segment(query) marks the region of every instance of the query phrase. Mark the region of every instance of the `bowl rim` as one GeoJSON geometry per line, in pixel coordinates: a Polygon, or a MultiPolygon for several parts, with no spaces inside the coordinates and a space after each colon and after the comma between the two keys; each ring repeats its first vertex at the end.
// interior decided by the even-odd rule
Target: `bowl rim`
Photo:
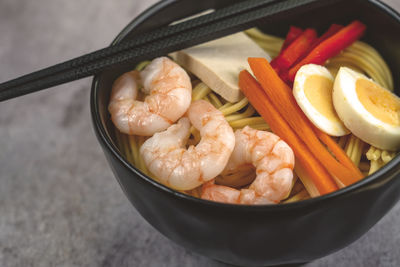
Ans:
{"type": "MultiPolygon", "coordinates": [[[[329,201],[365,190],[368,190],[367,185],[379,183],[380,180],[384,179],[393,172],[397,172],[395,166],[400,167],[400,153],[391,161],[374,173],[353,184],[328,194],[296,202],[277,204],[257,205],[233,204],[210,201],[188,195],[175,190],[164,185],[154,180],[143,173],[133,165],[131,164],[122,156],[112,140],[108,136],[105,128],[101,121],[98,102],[98,95],[100,78],[101,74],[94,76],[92,81],[90,101],[90,105],[93,128],[99,140],[107,150],[111,152],[111,155],[133,174],[148,183],[155,188],[182,200],[204,205],[210,205],[216,207],[240,210],[265,211],[286,211],[299,208],[309,207],[318,203],[329,201]]],[[[168,6],[178,1],[175,0],[165,0],[154,4],[141,13],[129,23],[124,28],[115,38],[110,45],[114,45],[119,42],[129,33],[149,17],[168,6]]],[[[379,0],[366,0],[377,8],[380,9],[400,23],[400,14],[391,7],[379,0]]]]}

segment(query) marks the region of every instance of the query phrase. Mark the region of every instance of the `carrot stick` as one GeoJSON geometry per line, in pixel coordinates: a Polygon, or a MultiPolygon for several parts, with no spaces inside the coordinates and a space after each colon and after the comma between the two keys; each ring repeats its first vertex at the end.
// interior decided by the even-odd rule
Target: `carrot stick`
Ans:
{"type": "Polygon", "coordinates": [[[317,197],[321,195],[315,184],[312,180],[308,174],[305,170],[298,158],[296,158],[296,163],[294,169],[294,170],[298,177],[301,181],[309,194],[312,197],[317,197]]]}
{"type": "Polygon", "coordinates": [[[338,188],[330,175],[320,162],[316,159],[307,147],[283,118],[275,108],[271,101],[265,93],[259,83],[245,70],[239,73],[239,87],[253,106],[269,125],[274,133],[280,136],[292,149],[296,157],[321,194],[326,194],[337,190],[338,188]]]}
{"type": "Polygon", "coordinates": [[[318,160],[326,166],[327,170],[337,179],[347,186],[359,180],[363,177],[355,168],[349,168],[344,166],[335,159],[322,144],[316,135],[311,124],[299,107],[290,89],[280,78],[270,65],[266,59],[262,58],[249,58],[248,61],[253,72],[264,90],[282,116],[294,130],[300,134],[300,137],[318,160]]]}
{"type": "Polygon", "coordinates": [[[356,170],[356,171],[360,173],[358,175],[362,177],[363,175],[356,165],[354,163],[347,155],[343,149],[329,136],[325,133],[318,129],[318,128],[314,127],[314,131],[319,139],[330,149],[340,163],[347,167],[347,168],[356,170]]]}

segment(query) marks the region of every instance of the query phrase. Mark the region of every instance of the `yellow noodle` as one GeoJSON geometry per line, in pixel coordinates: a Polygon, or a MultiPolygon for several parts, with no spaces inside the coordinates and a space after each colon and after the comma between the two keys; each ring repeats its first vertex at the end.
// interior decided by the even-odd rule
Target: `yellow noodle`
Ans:
{"type": "Polygon", "coordinates": [[[345,150],[346,153],[348,157],[350,157],[352,153],[354,146],[356,137],[354,135],[350,135],[350,136],[346,145],[345,150]]]}
{"type": "Polygon", "coordinates": [[[132,149],[130,140],[130,136],[125,134],[124,135],[124,145],[126,146],[126,150],[128,155],[126,156],[130,159],[128,161],[132,164],[136,163],[135,162],[134,155],[135,152],[132,149]]]}
{"type": "Polygon", "coordinates": [[[282,199],[287,199],[293,195],[294,195],[301,190],[305,188],[304,187],[301,183],[298,182],[298,178],[296,174],[294,172],[293,177],[290,190],[289,191],[285,197],[282,199]]]}
{"type": "Polygon", "coordinates": [[[306,191],[305,189],[301,191],[295,195],[288,199],[282,202],[283,203],[289,203],[296,202],[302,200],[304,200],[310,198],[310,196],[307,191],[307,189],[306,191]]]}
{"type": "Polygon", "coordinates": [[[360,162],[364,146],[364,142],[363,142],[358,138],[355,136],[351,134],[345,148],[345,152],[354,163],[357,167],[359,163],[360,162]]]}
{"type": "Polygon", "coordinates": [[[231,114],[240,110],[245,107],[248,103],[248,99],[244,97],[243,99],[242,99],[238,102],[230,106],[225,108],[221,107],[220,111],[224,114],[224,116],[231,114]]]}
{"type": "Polygon", "coordinates": [[[122,150],[128,162],[132,163],[132,159],[128,144],[127,139],[127,135],[120,133],[119,133],[122,146],[122,150]]]}
{"type": "Polygon", "coordinates": [[[359,164],[361,159],[363,148],[365,143],[359,139],[360,138],[355,137],[356,140],[350,158],[354,163],[357,167],[359,164]]]}
{"type": "Polygon", "coordinates": [[[373,173],[383,166],[385,164],[382,159],[381,156],[381,150],[375,147],[371,146],[367,153],[366,154],[367,159],[370,160],[370,169],[368,173],[369,175],[373,173]]]}
{"type": "Polygon", "coordinates": [[[210,99],[209,99],[208,95],[206,95],[201,99],[206,101],[210,103],[211,103],[210,99]]]}
{"type": "Polygon", "coordinates": [[[330,61],[325,65],[334,77],[336,76],[338,72],[341,67],[347,67],[354,70],[355,71],[360,73],[364,73],[364,71],[356,65],[355,64],[351,64],[348,62],[342,63],[344,62],[334,62],[330,61]]]}
{"type": "Polygon", "coordinates": [[[256,40],[257,44],[259,44],[259,46],[266,50],[270,50],[275,51],[278,53],[280,52],[281,44],[280,42],[265,42],[260,40],[256,40]]]}
{"type": "Polygon", "coordinates": [[[279,53],[281,49],[284,39],[270,35],[265,34],[259,30],[255,28],[253,28],[246,31],[246,34],[250,37],[264,50],[273,58],[277,56],[279,53]]]}
{"type": "Polygon", "coordinates": [[[138,63],[135,68],[135,70],[141,71],[142,70],[152,61],[143,61],[139,63],[138,63]]]}
{"type": "Polygon", "coordinates": [[[115,127],[114,130],[115,130],[116,144],[120,151],[122,155],[125,155],[125,150],[124,152],[125,147],[123,142],[121,138],[121,134],[119,130],[115,127]]]}
{"type": "Polygon", "coordinates": [[[256,125],[265,123],[265,122],[262,117],[249,117],[251,118],[247,118],[231,121],[228,123],[230,124],[232,128],[243,128],[247,125],[256,125]]]}
{"type": "Polygon", "coordinates": [[[263,49],[268,53],[269,52],[270,52],[274,53],[279,54],[281,49],[281,42],[266,42],[261,40],[257,40],[256,43],[263,49]]]}
{"type": "Polygon", "coordinates": [[[383,76],[389,79],[390,78],[386,76],[387,73],[384,64],[381,64],[382,61],[380,56],[376,53],[371,53],[368,49],[360,47],[355,45],[351,45],[343,51],[346,53],[352,53],[364,58],[365,60],[369,62],[375,66],[377,71],[383,75],[381,76],[383,76]]]}
{"type": "Polygon", "coordinates": [[[248,105],[246,111],[240,114],[230,115],[226,116],[225,118],[228,122],[231,121],[237,120],[245,118],[248,118],[252,116],[255,112],[254,108],[250,105],[248,105]]]}
{"type": "Polygon", "coordinates": [[[390,161],[395,157],[395,153],[393,152],[389,152],[391,151],[384,150],[383,152],[382,150],[381,157],[384,163],[388,163],[390,161]]]}
{"type": "Polygon", "coordinates": [[[252,28],[245,31],[245,33],[251,37],[264,40],[265,41],[271,41],[280,42],[281,44],[282,45],[284,41],[282,38],[267,34],[263,33],[263,32],[256,28],[252,28]]]}
{"type": "Polygon", "coordinates": [[[211,92],[211,89],[205,84],[201,82],[193,88],[192,97],[192,101],[195,101],[201,99],[205,96],[211,92]]]}
{"type": "Polygon", "coordinates": [[[131,150],[132,154],[133,164],[137,164],[138,161],[140,156],[138,146],[136,141],[136,137],[134,135],[130,135],[128,136],[129,140],[128,140],[131,150]]]}
{"type": "Polygon", "coordinates": [[[257,44],[273,58],[277,56],[279,54],[281,45],[279,44],[269,44],[264,42],[266,41],[260,40],[254,40],[257,44]]]}
{"type": "MultiPolygon", "coordinates": [[[[144,169],[145,167],[145,165],[142,157],[139,157],[136,167],[140,170],[145,173],[144,169]]],[[[138,147],[141,147],[142,143],[141,144],[140,139],[141,138],[137,137],[138,147]]]]}
{"type": "Polygon", "coordinates": [[[370,169],[368,173],[368,175],[370,175],[375,172],[379,169],[384,165],[384,163],[380,157],[379,159],[375,160],[371,160],[370,169]]]}
{"type": "MultiPolygon", "coordinates": [[[[252,40],[258,44],[265,45],[272,45],[277,46],[280,51],[280,49],[283,43],[283,39],[280,38],[267,35],[264,35],[264,37],[252,36],[251,37],[252,40]]],[[[247,35],[250,36],[250,34],[247,35]]]]}
{"type": "MultiPolygon", "coordinates": [[[[139,157],[139,166],[141,167],[139,167],[142,172],[149,176],[150,176],[150,173],[147,168],[142,157],[139,157]]],[[[143,143],[144,143],[145,139],[144,137],[140,136],[137,137],[139,146],[140,148],[143,143]]]]}
{"type": "Polygon", "coordinates": [[[192,88],[192,94],[193,96],[194,88],[200,83],[202,83],[202,81],[196,78],[195,78],[191,80],[192,88]]]}
{"type": "Polygon", "coordinates": [[[371,161],[370,166],[369,173],[367,174],[371,174],[383,166],[395,157],[395,152],[392,152],[384,150],[379,149],[375,147],[371,146],[367,152],[366,155],[367,159],[371,161]]]}
{"type": "Polygon", "coordinates": [[[375,148],[376,147],[370,146],[369,150],[367,151],[366,156],[368,160],[377,160],[377,158],[374,158],[374,154],[375,148]]]}
{"type": "Polygon", "coordinates": [[[251,125],[251,128],[258,130],[266,131],[270,131],[270,128],[268,124],[264,123],[265,124],[257,124],[251,125]]]}
{"type": "Polygon", "coordinates": [[[232,106],[234,104],[232,103],[228,102],[226,103],[218,109],[220,110],[220,111],[227,108],[232,106]]]}
{"type": "Polygon", "coordinates": [[[209,96],[210,99],[212,104],[218,109],[219,108],[223,106],[221,105],[223,105],[218,97],[212,92],[210,92],[208,96],[209,96]]]}
{"type": "Polygon", "coordinates": [[[320,194],[314,183],[313,183],[311,179],[300,164],[299,165],[297,160],[294,169],[294,170],[296,174],[299,178],[303,184],[308,193],[311,197],[315,197],[320,196],[320,194]]]}
{"type": "Polygon", "coordinates": [[[377,160],[378,159],[381,157],[381,152],[383,151],[379,150],[381,149],[375,148],[375,151],[373,153],[373,158],[377,160]]]}
{"type": "Polygon", "coordinates": [[[259,46],[271,56],[271,58],[275,58],[280,52],[280,47],[275,45],[267,45],[263,43],[258,43],[259,46]]]}

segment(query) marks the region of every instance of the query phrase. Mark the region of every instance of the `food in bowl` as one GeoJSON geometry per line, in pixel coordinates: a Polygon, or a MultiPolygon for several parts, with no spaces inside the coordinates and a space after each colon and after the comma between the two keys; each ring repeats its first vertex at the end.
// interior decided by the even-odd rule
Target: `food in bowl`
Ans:
{"type": "MultiPolygon", "coordinates": [[[[358,133],[344,117],[358,117],[359,113],[348,111],[343,115],[342,108],[335,99],[336,88],[343,88],[341,74],[347,68],[367,76],[385,89],[378,103],[394,102],[392,110],[397,114],[397,98],[387,90],[393,90],[393,82],[390,71],[378,52],[368,45],[357,40],[365,30],[364,24],[356,21],[345,27],[334,24],[319,39],[314,30],[291,27],[285,40],[262,33],[254,28],[245,32],[274,59],[269,63],[265,58],[249,58],[249,64],[257,81],[248,71],[234,73],[239,77],[239,87],[245,96],[233,103],[227,100],[226,91],[204,82],[196,76],[198,69],[196,63],[186,64],[177,58],[177,64],[166,58],[160,58],[139,64],[135,71],[125,74],[114,83],[109,109],[114,123],[121,130],[116,130],[117,145],[128,161],[153,179],[174,189],[196,197],[228,203],[255,204],[283,203],[297,201],[329,193],[356,182],[375,171],[393,158],[396,152],[371,141],[358,133]],[[141,83],[149,95],[143,103],[144,96],[138,89],[141,83]],[[335,125],[326,126],[331,122],[341,122],[341,129],[335,132],[335,125]],[[152,88],[153,78],[158,85],[152,88]],[[136,114],[145,114],[146,120],[136,114]],[[310,71],[317,68],[322,71],[318,72],[310,71]],[[180,65],[187,69],[188,76],[180,65]]],[[[372,104],[369,109],[380,109],[372,104]]],[[[391,126],[399,127],[398,121],[391,126]]],[[[220,48],[222,60],[225,55],[220,48]]]]}

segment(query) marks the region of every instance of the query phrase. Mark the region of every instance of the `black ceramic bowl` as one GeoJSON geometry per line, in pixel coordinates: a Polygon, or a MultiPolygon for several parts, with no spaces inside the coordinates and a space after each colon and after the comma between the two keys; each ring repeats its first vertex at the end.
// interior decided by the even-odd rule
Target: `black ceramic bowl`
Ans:
{"type": "MultiPolygon", "coordinates": [[[[128,66],[122,66],[94,77],[91,95],[91,112],[95,131],[109,163],[126,196],[146,220],[163,234],[183,247],[217,260],[238,265],[251,265],[255,266],[307,262],[341,249],[357,239],[367,231],[391,209],[400,197],[400,157],[398,156],[379,171],[357,183],[334,193],[320,197],[290,204],[257,206],[246,206],[222,204],[205,201],[185,195],[170,189],[152,180],[126,161],[119,152],[113,140],[113,132],[107,108],[111,85],[117,76],[128,70],[128,66]]],[[[367,32],[363,39],[379,50],[395,75],[400,73],[400,15],[379,1],[355,0],[323,0],[324,4],[319,4],[307,9],[299,9],[272,17],[261,28],[269,33],[284,36],[290,25],[316,27],[320,32],[333,23],[347,24],[356,18],[368,25],[367,32]]],[[[120,33],[115,42],[136,37],[138,33],[152,29],[206,9],[213,8],[217,9],[235,1],[229,0],[205,0],[201,1],[169,0],[155,5],[133,21],[120,33]]],[[[398,74],[394,76],[395,84],[399,84],[398,74]]],[[[131,69],[136,65],[132,61],[131,69]]]]}

